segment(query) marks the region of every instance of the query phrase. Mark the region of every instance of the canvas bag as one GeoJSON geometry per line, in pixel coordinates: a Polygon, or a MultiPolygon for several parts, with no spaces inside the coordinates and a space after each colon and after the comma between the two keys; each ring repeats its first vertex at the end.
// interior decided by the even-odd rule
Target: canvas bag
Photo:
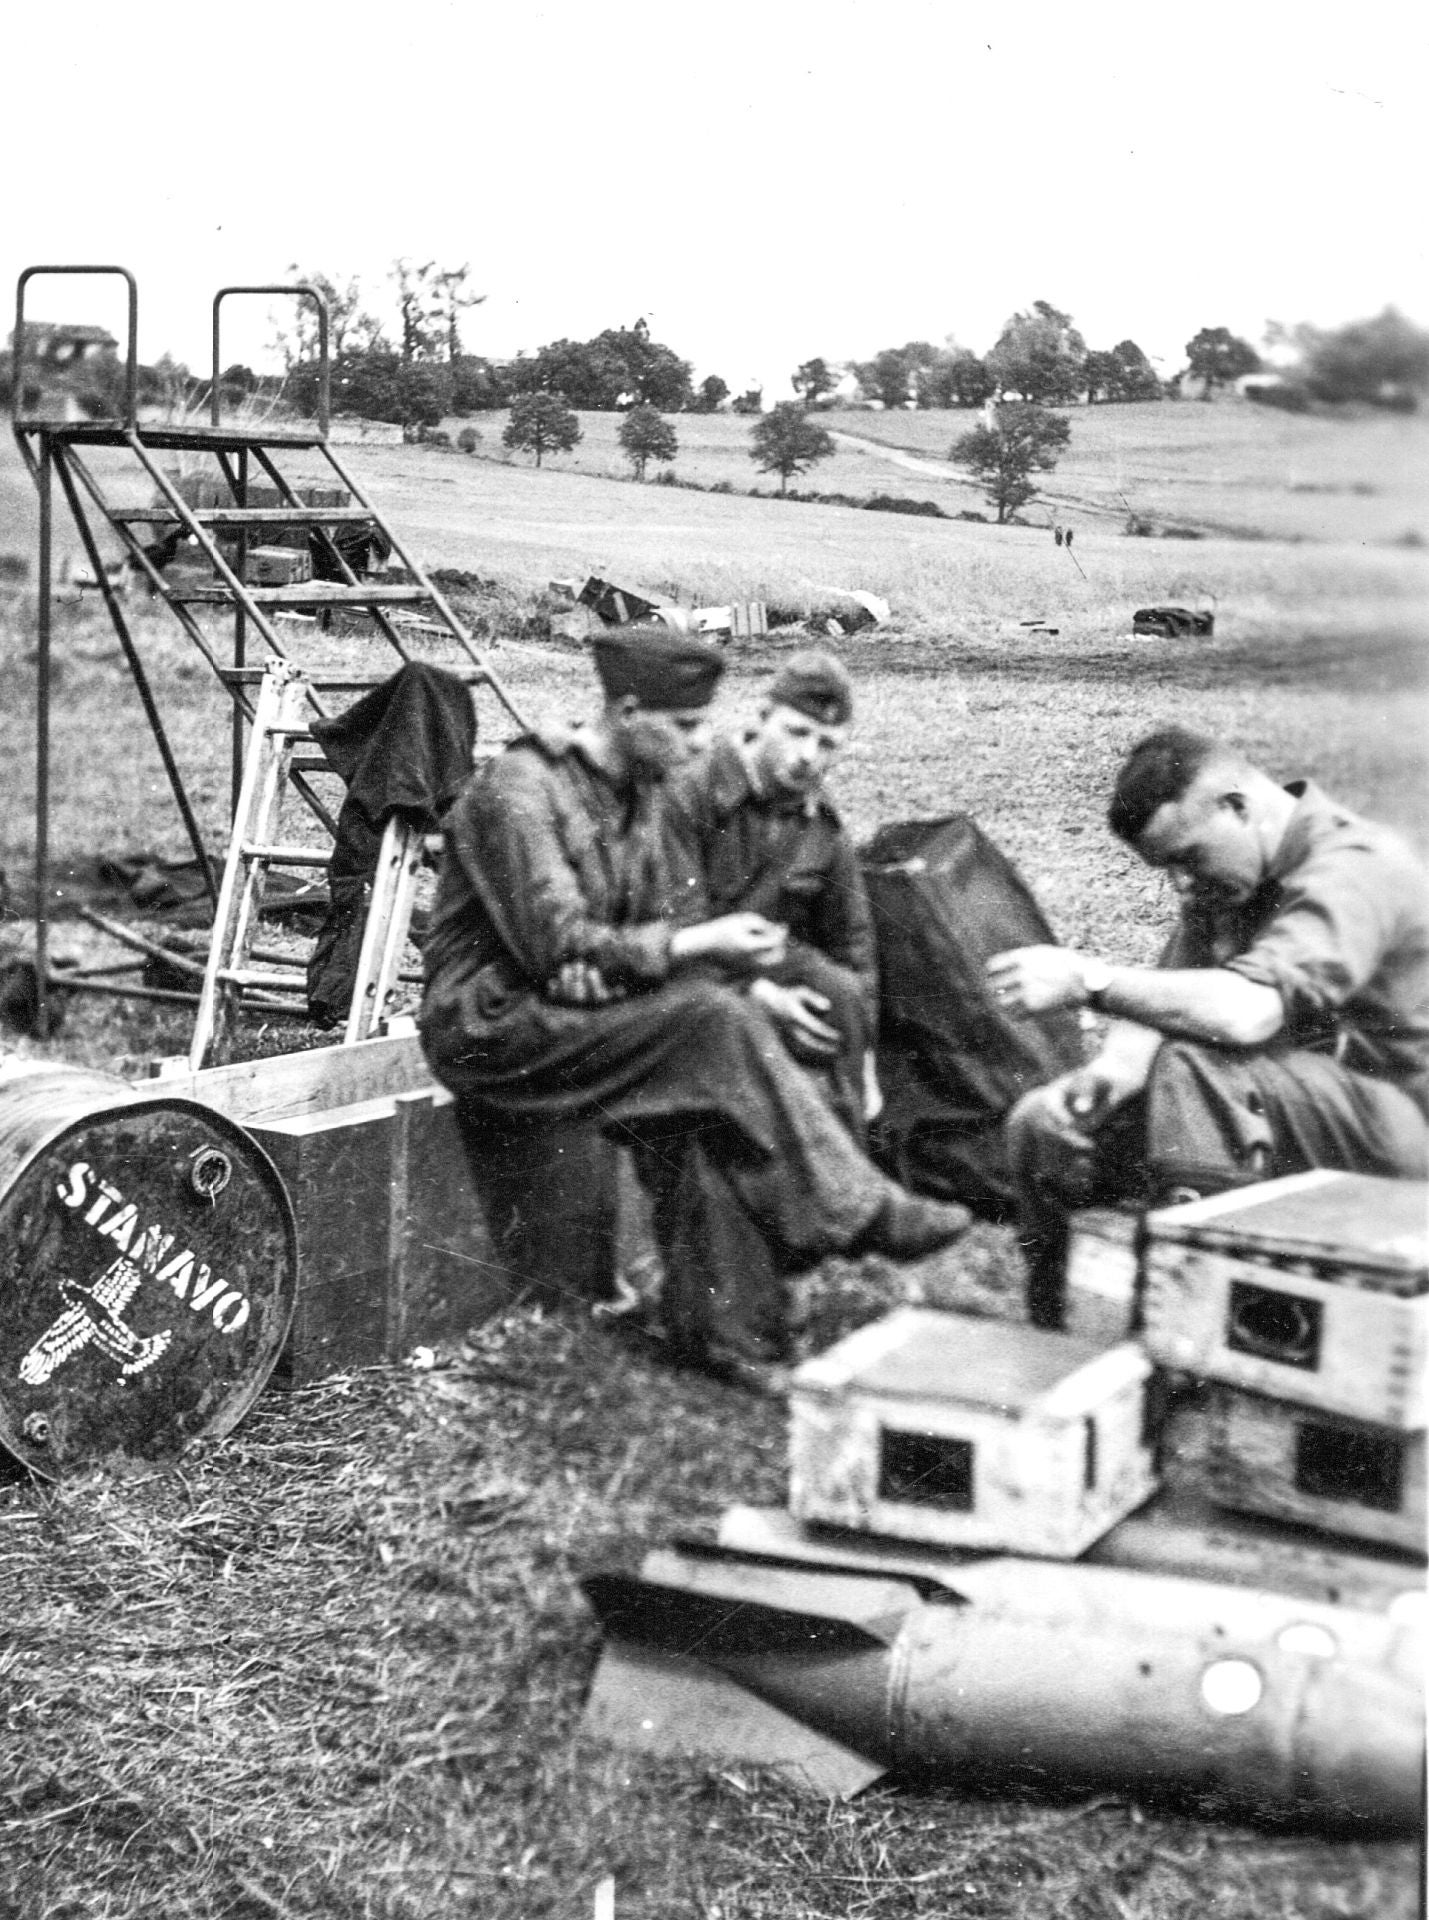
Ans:
{"type": "Polygon", "coordinates": [[[881,828],[861,854],[879,944],[880,1016],[877,1068],[885,1105],[875,1126],[875,1151],[883,1165],[912,1190],[962,1202],[989,1220],[1010,1218],[1013,1193],[1003,1149],[1001,1123],[1020,1095],[1081,1064],[1085,1056],[1080,1016],[1069,1010],[1025,1021],[1012,1018],[994,999],[987,986],[984,963],[997,951],[1054,943],[1054,936],[1031,891],[1011,863],[967,814],[893,824],[881,828]]]}

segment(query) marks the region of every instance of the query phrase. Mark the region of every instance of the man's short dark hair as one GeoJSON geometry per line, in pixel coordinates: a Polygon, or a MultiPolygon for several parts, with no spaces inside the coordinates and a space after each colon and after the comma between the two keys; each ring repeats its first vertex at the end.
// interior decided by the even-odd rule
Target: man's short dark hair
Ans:
{"type": "Polygon", "coordinates": [[[1130,751],[1119,772],[1107,816],[1112,831],[1125,842],[1135,845],[1160,807],[1180,801],[1205,766],[1223,750],[1215,740],[1183,728],[1169,727],[1143,738],[1130,751]]]}

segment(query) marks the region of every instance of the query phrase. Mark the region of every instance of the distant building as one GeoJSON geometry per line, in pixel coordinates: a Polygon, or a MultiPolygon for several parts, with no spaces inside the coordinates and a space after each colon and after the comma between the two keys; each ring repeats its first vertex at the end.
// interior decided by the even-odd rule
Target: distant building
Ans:
{"type": "MultiPolygon", "coordinates": [[[[102,327],[69,323],[27,320],[24,324],[23,364],[25,387],[21,410],[27,417],[72,421],[92,417],[96,410],[102,411],[103,371],[114,365],[118,347],[115,337],[102,327]]],[[[15,335],[11,333],[7,372],[14,364],[15,335]]]]}

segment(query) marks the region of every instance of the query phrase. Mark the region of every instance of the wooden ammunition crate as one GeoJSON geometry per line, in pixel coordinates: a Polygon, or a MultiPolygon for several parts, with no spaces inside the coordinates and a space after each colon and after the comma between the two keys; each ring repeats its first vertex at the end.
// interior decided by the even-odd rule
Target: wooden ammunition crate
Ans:
{"type": "Polygon", "coordinates": [[[1145,1341],[1158,1363],[1324,1410],[1403,1429],[1424,1428],[1429,1411],[1425,1354],[1429,1346],[1429,1185],[1316,1170],[1149,1215],[1145,1253],[1145,1341]]]}
{"type": "Polygon", "coordinates": [[[306,583],[312,576],[311,558],[306,546],[299,548],[287,546],[262,546],[250,548],[246,556],[245,581],[250,584],[277,586],[306,583]]]}
{"type": "Polygon", "coordinates": [[[796,1370],[791,1395],[791,1510],[798,1519],[944,1546],[998,1548],[1073,1559],[1151,1494],[1156,1485],[1147,1394],[1152,1365],[1133,1342],[1108,1348],[1015,1324],[908,1307],[864,1328],[796,1370]]]}
{"type": "Polygon", "coordinates": [[[1291,1402],[1222,1385],[1211,1390],[1207,1491],[1217,1504],[1239,1512],[1267,1515],[1426,1556],[1426,1436],[1331,1415],[1291,1402]]]}

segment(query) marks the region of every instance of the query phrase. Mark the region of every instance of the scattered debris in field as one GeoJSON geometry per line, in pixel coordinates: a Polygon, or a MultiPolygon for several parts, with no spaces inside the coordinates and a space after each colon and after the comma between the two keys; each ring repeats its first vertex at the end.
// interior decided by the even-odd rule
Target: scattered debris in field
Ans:
{"type": "Polygon", "coordinates": [[[1133,615],[1131,632],[1135,635],[1169,638],[1208,637],[1214,633],[1214,613],[1207,609],[1193,610],[1180,606],[1158,606],[1137,609],[1133,615]]]}

